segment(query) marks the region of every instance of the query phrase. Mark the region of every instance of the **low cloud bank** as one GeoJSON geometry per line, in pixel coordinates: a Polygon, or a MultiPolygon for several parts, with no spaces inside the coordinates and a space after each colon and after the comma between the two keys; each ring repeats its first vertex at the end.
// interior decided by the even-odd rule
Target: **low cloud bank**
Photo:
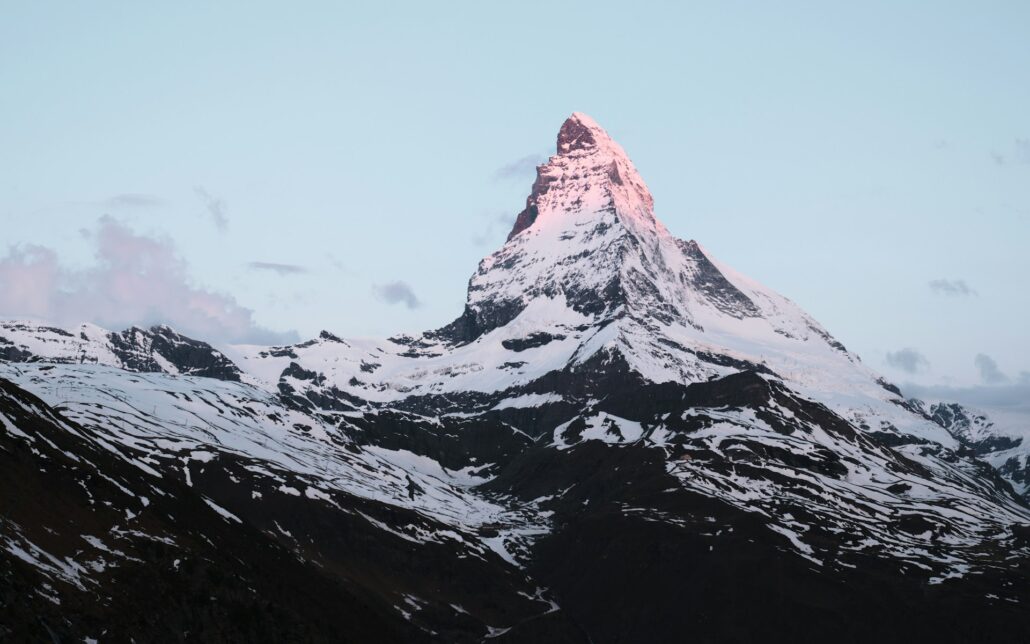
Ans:
{"type": "Polygon", "coordinates": [[[117,330],[133,325],[167,324],[180,332],[204,341],[270,344],[278,344],[295,341],[298,337],[296,331],[276,332],[257,325],[252,310],[242,306],[230,295],[211,291],[195,285],[190,280],[186,263],[178,256],[170,239],[150,237],[138,234],[111,217],[105,215],[88,235],[94,245],[95,265],[81,269],[70,269],[62,265],[56,251],[42,246],[16,246],[8,249],[6,256],[0,257],[0,316],[7,318],[33,318],[64,326],[73,326],[86,321],[117,330]]]}

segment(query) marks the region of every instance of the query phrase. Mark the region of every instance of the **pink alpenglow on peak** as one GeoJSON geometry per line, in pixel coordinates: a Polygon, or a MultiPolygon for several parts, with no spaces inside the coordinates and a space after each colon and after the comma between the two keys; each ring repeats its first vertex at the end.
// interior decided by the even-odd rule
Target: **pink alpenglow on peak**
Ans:
{"type": "Polygon", "coordinates": [[[631,217],[647,222],[649,227],[664,230],[655,220],[653,214],[653,200],[647,187],[623,149],[591,117],[576,111],[561,125],[557,140],[557,153],[537,169],[537,176],[523,211],[519,214],[512,230],[508,237],[509,241],[542,219],[571,212],[613,212],[624,217],[631,217]]]}
{"type": "Polygon", "coordinates": [[[576,150],[591,150],[597,148],[599,143],[605,146],[617,145],[599,125],[596,121],[587,115],[580,112],[574,112],[563,124],[558,135],[557,150],[558,154],[567,154],[576,150]]]}

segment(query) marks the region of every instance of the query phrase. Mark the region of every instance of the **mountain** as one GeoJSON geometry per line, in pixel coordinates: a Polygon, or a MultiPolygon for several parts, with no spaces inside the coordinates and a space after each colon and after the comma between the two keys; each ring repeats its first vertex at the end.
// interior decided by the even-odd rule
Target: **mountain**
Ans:
{"type": "Polygon", "coordinates": [[[0,359],[15,362],[25,361],[70,364],[86,364],[111,366],[130,371],[191,375],[238,381],[242,373],[231,361],[208,344],[182,336],[167,326],[156,326],[146,329],[135,327],[119,332],[111,332],[91,324],[83,324],[72,330],[28,322],[0,322],[0,359]]]}
{"type": "Polygon", "coordinates": [[[556,153],[542,166],[505,245],[478,264],[462,315],[443,328],[381,340],[346,340],[329,332],[295,345],[211,347],[162,327],[111,332],[88,325],[72,331],[15,321],[0,326],[0,475],[13,493],[0,508],[3,578],[1,632],[14,638],[127,639],[274,640],[592,642],[647,641],[1015,641],[1030,638],[1030,509],[993,452],[1022,448],[985,435],[986,423],[961,410],[906,399],[793,302],[725,266],[697,242],[677,239],[655,218],[652,196],[623,149],[590,117],[576,112],[559,129],[556,153]]]}
{"type": "Polygon", "coordinates": [[[913,399],[911,403],[915,405],[946,430],[979,458],[993,466],[1010,485],[1025,499],[1030,501],[1030,445],[1024,441],[1027,428],[1004,423],[1000,425],[984,411],[972,409],[956,403],[943,402],[929,403],[913,399]]]}

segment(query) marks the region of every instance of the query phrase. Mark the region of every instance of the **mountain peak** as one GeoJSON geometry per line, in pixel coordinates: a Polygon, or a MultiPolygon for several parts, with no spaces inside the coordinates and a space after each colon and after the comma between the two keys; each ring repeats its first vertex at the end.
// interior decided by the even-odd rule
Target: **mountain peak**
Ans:
{"type": "Polygon", "coordinates": [[[761,338],[760,346],[781,348],[789,366],[800,345],[811,341],[836,364],[853,360],[846,350],[802,310],[779,295],[715,262],[697,243],[678,240],[656,219],[649,189],[621,147],[589,116],[574,112],[560,127],[557,153],[540,165],[527,202],[504,246],[483,259],[469,282],[465,311],[453,323],[427,335],[454,344],[469,343],[520,318],[516,325],[521,329],[536,328],[552,335],[566,335],[567,328],[606,328],[604,337],[583,350],[582,357],[608,346],[640,358],[632,358],[634,368],[658,378],[705,379],[729,363],[760,371],[772,349],[756,354],[754,338],[761,338]],[[706,362],[705,358],[720,343],[737,356],[729,362],[706,362]],[[746,338],[739,345],[726,338],[746,338]]]}
{"type": "Polygon", "coordinates": [[[564,154],[578,150],[586,150],[596,148],[599,141],[612,141],[608,135],[593,118],[580,112],[574,112],[563,124],[559,130],[557,144],[557,153],[564,154]]]}
{"type": "Polygon", "coordinates": [[[600,126],[592,117],[581,112],[575,112],[563,122],[558,134],[556,150],[559,157],[576,157],[597,154],[611,158],[606,160],[613,161],[617,160],[632,167],[626,154],[622,147],[612,139],[605,129],[600,126]]]}
{"type": "Polygon", "coordinates": [[[568,212],[591,210],[595,212],[618,210],[626,214],[634,213],[652,221],[653,200],[646,186],[624,151],[592,117],[580,112],[574,112],[561,126],[557,139],[557,153],[537,169],[537,175],[526,203],[526,207],[518,216],[509,237],[509,241],[533,225],[543,211],[568,212]]]}

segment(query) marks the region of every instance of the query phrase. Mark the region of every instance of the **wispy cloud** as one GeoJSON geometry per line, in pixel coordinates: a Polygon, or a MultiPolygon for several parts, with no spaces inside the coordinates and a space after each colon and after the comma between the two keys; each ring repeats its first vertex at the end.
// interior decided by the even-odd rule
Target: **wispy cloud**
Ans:
{"type": "Polygon", "coordinates": [[[1030,164],[1030,139],[1016,139],[1014,145],[1014,159],[1021,164],[1030,164]]]}
{"type": "Polygon", "coordinates": [[[125,193],[112,196],[102,201],[102,205],[109,208],[150,208],[160,206],[164,204],[164,200],[156,196],[142,193],[125,193]]]}
{"type": "Polygon", "coordinates": [[[410,309],[414,309],[420,307],[421,303],[411,286],[405,282],[400,280],[389,283],[375,286],[374,289],[378,297],[389,304],[403,304],[410,309]]]}
{"type": "Polygon", "coordinates": [[[201,186],[195,186],[194,191],[203,202],[212,222],[220,232],[224,232],[228,224],[227,210],[225,202],[220,198],[214,196],[201,186]]]}
{"type": "Polygon", "coordinates": [[[223,342],[283,343],[297,339],[296,332],[277,333],[256,325],[252,310],[242,306],[230,295],[207,290],[192,283],[186,263],[178,256],[171,240],[140,235],[111,217],[103,216],[87,237],[94,246],[95,265],[77,270],[63,267],[55,250],[40,246],[13,246],[0,261],[0,315],[7,317],[31,317],[70,327],[86,320],[115,330],[135,324],[167,324],[186,334],[208,341],[223,342]]]}
{"type": "Polygon", "coordinates": [[[1006,383],[1010,379],[999,368],[995,360],[986,354],[979,354],[974,358],[974,363],[980,374],[981,379],[985,384],[992,385],[1006,383]]]}
{"type": "Polygon", "coordinates": [[[917,350],[910,348],[904,348],[894,352],[888,352],[886,355],[886,363],[892,367],[910,374],[914,374],[929,366],[929,361],[917,350]]]}
{"type": "Polygon", "coordinates": [[[490,216],[486,225],[481,233],[472,235],[472,242],[478,246],[484,246],[492,242],[498,243],[503,242],[504,237],[511,229],[515,221],[515,215],[508,213],[498,213],[490,216]],[[497,229],[501,229],[502,235],[496,234],[497,229]]]}
{"type": "Polygon", "coordinates": [[[338,272],[348,275],[354,275],[354,271],[345,263],[332,253],[327,253],[325,257],[329,264],[338,272]]]}
{"type": "Polygon", "coordinates": [[[989,154],[994,163],[999,166],[1006,166],[1011,162],[1015,164],[1024,165],[1030,165],[1030,139],[1018,138],[1014,140],[1010,154],[1003,153],[997,150],[991,150],[989,154]]]}
{"type": "Polygon", "coordinates": [[[497,169],[494,174],[494,180],[500,180],[525,178],[534,176],[537,167],[546,161],[546,157],[538,154],[533,154],[515,160],[497,169]]]}
{"type": "Polygon", "coordinates": [[[951,296],[973,296],[977,295],[977,291],[969,286],[964,280],[960,279],[951,280],[947,279],[933,279],[928,284],[930,289],[936,293],[951,296]]]}
{"type": "Polygon", "coordinates": [[[270,262],[255,261],[248,263],[248,267],[253,270],[268,271],[276,273],[282,276],[300,274],[308,272],[307,268],[299,265],[270,262]]]}

